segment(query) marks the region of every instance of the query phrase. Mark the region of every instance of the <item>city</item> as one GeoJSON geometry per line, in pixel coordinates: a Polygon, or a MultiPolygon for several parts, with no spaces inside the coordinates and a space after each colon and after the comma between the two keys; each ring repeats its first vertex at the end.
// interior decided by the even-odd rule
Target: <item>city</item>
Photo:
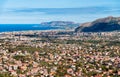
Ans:
{"type": "Polygon", "coordinates": [[[119,77],[120,75],[120,32],[112,32],[84,33],[74,33],[71,31],[25,31],[22,32],[4,32],[0,34],[2,37],[0,40],[0,70],[2,70],[0,76],[3,77],[31,77],[119,77]]]}

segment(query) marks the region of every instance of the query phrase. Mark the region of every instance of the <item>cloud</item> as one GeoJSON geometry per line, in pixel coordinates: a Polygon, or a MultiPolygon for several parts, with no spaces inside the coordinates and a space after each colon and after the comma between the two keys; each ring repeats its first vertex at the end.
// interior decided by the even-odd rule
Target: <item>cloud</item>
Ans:
{"type": "Polygon", "coordinates": [[[45,21],[63,20],[68,21],[82,22],[86,22],[87,20],[87,22],[98,18],[110,16],[119,16],[120,14],[120,12],[119,7],[103,7],[97,6],[95,7],[89,7],[73,8],[12,8],[4,9],[4,13],[3,11],[2,14],[1,13],[0,18],[1,22],[5,22],[5,21],[9,23],[15,23],[13,22],[20,23],[26,23],[24,22],[29,23],[27,22],[33,23],[37,23],[45,21]]]}
{"type": "Polygon", "coordinates": [[[50,14],[48,15],[57,14],[55,15],[60,14],[94,14],[92,13],[96,14],[103,13],[107,10],[111,10],[109,8],[105,7],[84,7],[82,8],[27,8],[13,9],[10,11],[17,13],[25,13],[30,14],[28,13],[33,13],[40,14],[38,13],[43,14],[50,14]]]}

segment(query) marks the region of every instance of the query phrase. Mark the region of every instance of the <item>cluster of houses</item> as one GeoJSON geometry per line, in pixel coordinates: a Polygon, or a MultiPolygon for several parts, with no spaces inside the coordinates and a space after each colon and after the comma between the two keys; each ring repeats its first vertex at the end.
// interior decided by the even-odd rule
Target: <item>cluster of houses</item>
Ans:
{"type": "MultiPolygon", "coordinates": [[[[16,41],[11,40],[9,41],[5,41],[3,38],[0,42],[0,74],[4,73],[8,73],[10,75],[14,77],[114,77],[112,76],[119,77],[120,75],[120,45],[118,44],[109,45],[109,39],[108,41],[104,41],[98,43],[90,42],[88,41],[86,36],[84,37],[87,39],[83,41],[82,44],[73,44],[45,42],[38,42],[31,40],[28,41],[24,40],[17,40],[13,39],[16,41]]],[[[92,40],[101,39],[101,37],[97,36],[92,40]]],[[[84,38],[83,39],[79,38],[79,39],[83,40],[84,38]]],[[[9,40],[8,38],[7,36],[7,40],[9,40]]],[[[102,39],[103,40],[103,36],[102,39]]]]}

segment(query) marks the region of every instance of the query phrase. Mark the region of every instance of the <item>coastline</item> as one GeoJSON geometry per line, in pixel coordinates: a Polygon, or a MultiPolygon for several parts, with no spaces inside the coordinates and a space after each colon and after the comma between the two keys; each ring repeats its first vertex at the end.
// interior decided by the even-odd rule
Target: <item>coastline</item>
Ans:
{"type": "Polygon", "coordinates": [[[9,33],[22,32],[42,32],[55,31],[74,31],[75,28],[65,28],[61,26],[62,27],[58,27],[54,26],[55,27],[51,26],[45,26],[37,24],[38,25],[34,24],[24,24],[26,25],[22,24],[16,24],[18,25],[14,24],[9,24],[11,25],[7,24],[3,24],[5,25],[0,24],[0,30],[1,28],[0,33],[0,34],[3,33],[9,33]],[[2,26],[3,26],[3,27],[2,28],[2,26]],[[38,27],[35,27],[36,26],[38,27]],[[9,29],[8,30],[8,28],[9,28],[9,29]]]}
{"type": "Polygon", "coordinates": [[[30,33],[35,32],[33,33],[38,32],[70,32],[75,30],[73,29],[68,30],[62,29],[51,29],[49,30],[25,30],[21,31],[23,30],[19,31],[12,31],[4,32],[0,32],[0,34],[13,33],[30,33]]]}

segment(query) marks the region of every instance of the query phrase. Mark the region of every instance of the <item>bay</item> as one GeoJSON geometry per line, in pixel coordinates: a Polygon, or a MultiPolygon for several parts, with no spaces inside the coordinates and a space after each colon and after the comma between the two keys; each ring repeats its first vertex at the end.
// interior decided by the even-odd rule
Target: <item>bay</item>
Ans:
{"type": "Polygon", "coordinates": [[[6,32],[19,31],[23,31],[36,30],[54,30],[61,29],[63,28],[57,27],[47,26],[43,25],[45,26],[38,24],[0,24],[0,32],[6,32]]]}

